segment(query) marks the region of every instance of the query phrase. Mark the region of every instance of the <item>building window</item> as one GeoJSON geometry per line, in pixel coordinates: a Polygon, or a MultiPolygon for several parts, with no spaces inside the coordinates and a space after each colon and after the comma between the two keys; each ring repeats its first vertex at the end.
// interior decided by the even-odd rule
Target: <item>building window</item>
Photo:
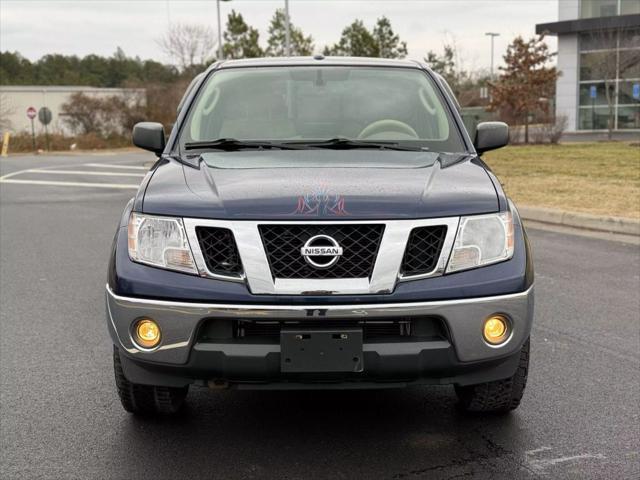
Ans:
{"type": "Polygon", "coordinates": [[[578,128],[581,130],[604,130],[608,129],[608,123],[610,116],[609,108],[605,106],[603,107],[591,107],[587,108],[581,107],[579,113],[579,122],[578,128]]]}
{"type": "Polygon", "coordinates": [[[618,129],[640,129],[640,106],[623,106],[619,105],[618,108],[618,112],[617,119],[618,129]]]}
{"type": "Polygon", "coordinates": [[[638,91],[640,88],[635,85],[640,85],[640,81],[620,81],[618,85],[618,99],[620,104],[640,106],[640,96],[638,91]]]}
{"type": "Polygon", "coordinates": [[[620,0],[620,15],[636,14],[640,14],[640,2],[637,0],[620,0]]]}
{"type": "Polygon", "coordinates": [[[589,18],[636,14],[640,13],[640,2],[637,0],[581,0],[580,18],[589,18]]]}
{"type": "Polygon", "coordinates": [[[640,28],[621,30],[607,30],[588,32],[580,35],[579,104],[578,129],[607,129],[610,122],[613,129],[640,129],[640,28]]]}
{"type": "Polygon", "coordinates": [[[581,18],[589,18],[611,16],[618,15],[619,0],[581,0],[581,18]]]}

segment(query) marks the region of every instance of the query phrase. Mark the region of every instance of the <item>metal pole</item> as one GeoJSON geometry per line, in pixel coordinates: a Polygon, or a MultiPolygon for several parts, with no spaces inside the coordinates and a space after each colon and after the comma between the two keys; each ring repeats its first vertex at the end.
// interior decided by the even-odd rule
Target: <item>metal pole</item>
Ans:
{"type": "Polygon", "coordinates": [[[490,72],[491,78],[493,78],[494,72],[494,36],[491,36],[491,61],[490,72]]]}
{"type": "Polygon", "coordinates": [[[218,60],[222,60],[223,59],[222,36],[221,21],[220,8],[220,0],[216,0],[217,6],[217,14],[218,36],[218,60]]]}
{"type": "Polygon", "coordinates": [[[33,151],[35,152],[36,150],[36,141],[34,123],[34,118],[32,118],[30,119],[31,123],[32,142],[33,151]]]}
{"type": "Polygon", "coordinates": [[[50,145],[49,138],[48,127],[45,123],[45,131],[46,149],[48,151],[50,151],[50,145]]]}
{"type": "Polygon", "coordinates": [[[287,57],[291,56],[290,39],[290,31],[289,8],[289,4],[288,0],[285,0],[285,52],[287,57]]]}
{"type": "Polygon", "coordinates": [[[491,55],[490,74],[490,78],[493,79],[494,77],[494,38],[500,35],[499,33],[491,32],[486,32],[485,35],[491,37],[491,55]]]}

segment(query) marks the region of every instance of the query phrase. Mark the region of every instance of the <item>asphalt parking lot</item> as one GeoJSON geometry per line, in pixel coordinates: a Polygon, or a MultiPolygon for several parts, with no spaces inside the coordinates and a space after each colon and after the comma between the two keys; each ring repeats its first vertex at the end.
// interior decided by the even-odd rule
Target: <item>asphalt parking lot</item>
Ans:
{"type": "Polygon", "coordinates": [[[104,317],[104,289],[109,248],[121,210],[146,172],[144,164],[154,158],[145,154],[127,153],[114,155],[20,156],[0,160],[0,406],[1,478],[91,479],[262,478],[505,478],[640,478],[640,248],[631,245],[537,230],[530,230],[536,264],[536,319],[532,335],[532,360],[529,383],[520,409],[507,417],[467,417],[456,412],[453,388],[435,387],[393,391],[265,392],[191,390],[184,413],[173,419],[139,420],[124,412],[115,393],[110,344],[104,317]]]}

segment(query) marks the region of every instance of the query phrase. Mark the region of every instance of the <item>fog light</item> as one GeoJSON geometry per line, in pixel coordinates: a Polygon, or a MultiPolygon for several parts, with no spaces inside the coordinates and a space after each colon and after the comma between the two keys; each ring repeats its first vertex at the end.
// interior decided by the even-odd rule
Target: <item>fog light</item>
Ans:
{"type": "Polygon", "coordinates": [[[134,329],[134,341],[140,346],[144,348],[153,348],[159,344],[161,337],[160,329],[156,322],[145,317],[137,322],[134,329]]]}
{"type": "Polygon", "coordinates": [[[501,315],[493,315],[485,320],[483,334],[485,341],[492,345],[498,345],[504,342],[508,338],[510,333],[509,328],[509,324],[506,318],[501,315]]]}

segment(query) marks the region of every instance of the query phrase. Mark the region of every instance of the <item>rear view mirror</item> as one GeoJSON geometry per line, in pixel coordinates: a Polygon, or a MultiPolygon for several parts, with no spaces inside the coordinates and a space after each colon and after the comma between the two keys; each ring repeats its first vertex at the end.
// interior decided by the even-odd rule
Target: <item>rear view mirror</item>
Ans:
{"type": "Polygon", "coordinates": [[[503,147],[507,145],[509,141],[509,128],[507,124],[502,122],[482,122],[477,125],[476,134],[474,144],[476,150],[479,155],[487,151],[503,147]]]}
{"type": "Polygon", "coordinates": [[[155,122],[140,122],[135,125],[133,129],[133,144],[138,147],[154,152],[156,155],[160,156],[164,150],[165,146],[165,137],[163,125],[155,122]]]}

